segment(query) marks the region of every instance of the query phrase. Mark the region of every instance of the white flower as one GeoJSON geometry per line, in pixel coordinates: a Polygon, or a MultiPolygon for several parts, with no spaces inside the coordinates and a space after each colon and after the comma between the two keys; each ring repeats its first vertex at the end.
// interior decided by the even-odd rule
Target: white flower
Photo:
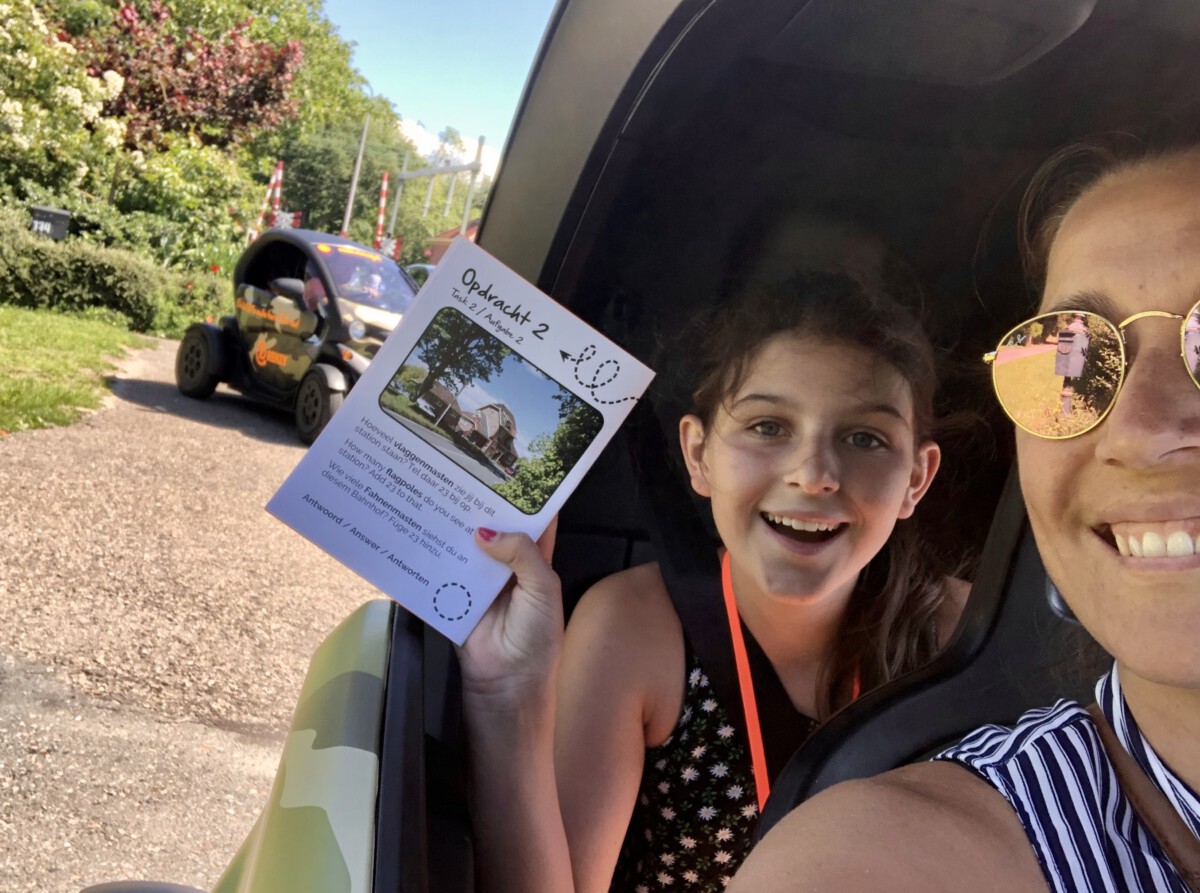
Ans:
{"type": "Polygon", "coordinates": [[[124,127],[120,122],[112,118],[103,118],[97,123],[96,130],[101,138],[103,145],[109,149],[116,149],[120,147],[124,138],[124,127]]]}
{"type": "Polygon", "coordinates": [[[26,150],[30,148],[32,144],[31,140],[27,135],[15,133],[12,136],[13,143],[21,150],[26,150]]]}
{"type": "Polygon", "coordinates": [[[674,882],[673,877],[664,872],[659,872],[657,875],[657,879],[660,885],[665,886],[671,886],[674,882]]]}
{"type": "Polygon", "coordinates": [[[687,850],[691,850],[695,848],[697,843],[695,839],[689,836],[680,837],[680,845],[687,850]]]}
{"type": "Polygon", "coordinates": [[[686,707],[683,712],[680,719],[680,724],[683,725],[688,723],[692,717],[692,711],[690,707],[686,707]]]}
{"type": "Polygon", "coordinates": [[[701,704],[701,708],[704,712],[709,713],[713,712],[717,706],[717,702],[712,699],[707,699],[701,704]]]}
{"type": "Polygon", "coordinates": [[[657,788],[661,794],[666,794],[670,791],[670,784],[665,781],[658,783],[657,788]]]}
{"type": "Polygon", "coordinates": [[[689,675],[689,684],[692,688],[699,684],[702,676],[702,671],[698,668],[694,668],[689,675]]]}
{"type": "Polygon", "coordinates": [[[700,678],[700,683],[701,687],[707,687],[709,684],[709,680],[707,676],[702,674],[700,678]]]}
{"type": "Polygon", "coordinates": [[[728,766],[724,763],[716,763],[710,769],[710,773],[715,777],[722,778],[728,775],[728,766]]]}
{"type": "Polygon", "coordinates": [[[55,98],[58,102],[71,108],[82,108],[84,100],[82,92],[78,87],[67,85],[59,85],[54,90],[54,94],[55,98]]]}
{"type": "Polygon", "coordinates": [[[728,887],[732,880],[732,876],[723,876],[721,879],[723,887],[728,887]]]}
{"type": "Polygon", "coordinates": [[[19,101],[8,99],[0,101],[0,126],[9,131],[16,133],[23,129],[24,123],[24,109],[19,101]]]}
{"type": "Polygon", "coordinates": [[[715,836],[717,841],[722,842],[727,842],[733,838],[733,832],[727,827],[723,827],[717,831],[715,836]]]}
{"type": "Polygon", "coordinates": [[[645,885],[639,884],[635,889],[635,893],[650,893],[649,888],[645,885]]]}
{"type": "Polygon", "coordinates": [[[669,867],[673,865],[677,858],[672,853],[664,853],[660,855],[660,861],[665,865],[669,867]]]}
{"type": "Polygon", "coordinates": [[[663,807],[660,811],[662,818],[669,821],[674,819],[676,815],[675,811],[669,807],[663,807]]]}
{"type": "Polygon", "coordinates": [[[98,119],[102,110],[102,103],[97,102],[84,103],[81,107],[81,116],[85,122],[92,123],[98,119]]]}
{"type": "Polygon", "coordinates": [[[687,871],[682,874],[683,878],[687,883],[692,884],[698,883],[699,877],[695,871],[687,871]]]}
{"type": "Polygon", "coordinates": [[[757,807],[753,804],[749,804],[742,807],[741,812],[742,817],[748,819],[754,818],[757,814],[757,807]]]}
{"type": "Polygon", "coordinates": [[[734,800],[739,799],[744,795],[744,788],[740,785],[732,785],[727,789],[726,794],[727,797],[734,800]]]}
{"type": "Polygon", "coordinates": [[[667,759],[661,759],[655,762],[655,767],[658,771],[662,771],[666,767],[667,763],[667,759]]]}
{"type": "Polygon", "coordinates": [[[692,750],[691,754],[693,758],[698,759],[706,753],[707,749],[706,745],[700,745],[692,750]]]}
{"type": "Polygon", "coordinates": [[[705,821],[710,821],[716,816],[717,812],[715,808],[710,806],[703,806],[698,812],[699,818],[705,821]]]}
{"type": "Polygon", "coordinates": [[[681,775],[682,780],[689,783],[699,777],[699,774],[695,768],[689,765],[682,770],[681,775]]]}
{"type": "Polygon", "coordinates": [[[713,860],[720,864],[725,864],[731,861],[732,857],[731,854],[725,851],[718,851],[713,860]]]}
{"type": "Polygon", "coordinates": [[[114,98],[120,94],[125,84],[125,80],[122,75],[112,70],[105,70],[101,76],[110,98],[114,98]]]}
{"type": "Polygon", "coordinates": [[[725,724],[718,728],[717,733],[720,738],[725,739],[731,738],[735,734],[735,729],[731,725],[725,724]]]}

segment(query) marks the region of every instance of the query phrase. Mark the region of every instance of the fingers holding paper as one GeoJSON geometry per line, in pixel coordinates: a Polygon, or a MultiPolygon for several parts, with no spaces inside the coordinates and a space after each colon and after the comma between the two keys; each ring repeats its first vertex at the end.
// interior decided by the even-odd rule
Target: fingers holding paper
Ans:
{"type": "Polygon", "coordinates": [[[562,646],[564,622],[560,580],[548,562],[553,551],[557,523],[555,519],[536,543],[525,533],[504,533],[482,528],[476,529],[475,542],[484,553],[509,566],[513,577],[460,649],[464,692],[492,699],[524,698],[551,682],[562,646]]]}

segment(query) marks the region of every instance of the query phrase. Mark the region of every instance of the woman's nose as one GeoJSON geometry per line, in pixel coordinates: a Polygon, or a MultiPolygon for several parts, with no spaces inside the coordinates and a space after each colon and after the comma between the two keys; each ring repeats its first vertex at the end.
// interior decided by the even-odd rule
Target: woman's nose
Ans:
{"type": "Polygon", "coordinates": [[[1097,457],[1104,462],[1136,468],[1149,468],[1164,462],[1200,459],[1200,391],[1185,369],[1176,340],[1174,344],[1155,343],[1142,349],[1128,366],[1123,385],[1109,414],[1098,429],[1097,457]]]}

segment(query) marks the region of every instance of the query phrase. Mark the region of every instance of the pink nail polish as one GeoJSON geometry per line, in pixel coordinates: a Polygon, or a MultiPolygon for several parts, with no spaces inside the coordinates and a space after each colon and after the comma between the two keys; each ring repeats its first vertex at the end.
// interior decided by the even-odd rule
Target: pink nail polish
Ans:
{"type": "Polygon", "coordinates": [[[490,542],[494,540],[498,534],[495,530],[483,527],[479,527],[477,530],[479,537],[486,542],[490,542]]]}

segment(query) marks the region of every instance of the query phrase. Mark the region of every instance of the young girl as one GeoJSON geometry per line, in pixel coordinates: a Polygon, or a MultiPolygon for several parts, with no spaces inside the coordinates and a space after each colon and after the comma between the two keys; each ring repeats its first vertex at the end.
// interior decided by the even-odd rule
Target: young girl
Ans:
{"type": "MultiPolygon", "coordinates": [[[[511,617],[487,618],[463,651],[464,684],[475,755],[482,875],[494,882],[503,863],[512,890],[641,891],[675,885],[688,890],[721,890],[748,850],[770,779],[754,714],[764,686],[781,686],[798,719],[797,743],[835,708],[929,659],[954,629],[965,590],[928,565],[906,523],[937,473],[941,453],[930,437],[935,376],[931,349],[917,322],[899,304],[840,275],[811,274],[737,297],[713,317],[698,347],[704,358],[691,412],[680,421],[680,442],[691,486],[709,500],[723,548],[722,568],[735,654],[760,650],[768,662],[767,679],[739,672],[742,703],[721,703],[686,637],[656,564],[636,567],[603,580],[585,595],[571,619],[557,674],[557,711],[534,671],[504,677],[524,718],[514,726],[494,696],[496,651],[512,651],[507,636],[527,631],[511,617]],[[545,725],[555,723],[553,770],[525,758],[546,747],[545,725]],[[522,770],[512,766],[512,754],[520,750],[522,770]],[[570,872],[561,863],[565,839],[570,872]]],[[[501,559],[528,552],[506,537],[480,531],[483,548],[501,559]]],[[[522,587],[552,585],[531,556],[527,567],[513,563],[522,587]]]]}

